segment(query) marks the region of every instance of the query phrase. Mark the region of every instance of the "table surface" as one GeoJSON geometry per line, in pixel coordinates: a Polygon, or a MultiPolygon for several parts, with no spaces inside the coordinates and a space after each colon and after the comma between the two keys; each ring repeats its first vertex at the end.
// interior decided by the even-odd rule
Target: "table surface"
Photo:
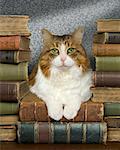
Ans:
{"type": "Polygon", "coordinates": [[[4,143],[0,143],[0,150],[38,150],[36,149],[41,150],[39,149],[44,150],[60,150],[58,149],[63,150],[120,150],[120,143],[107,143],[106,145],[98,144],[19,144],[10,142],[6,142],[4,143]]]}

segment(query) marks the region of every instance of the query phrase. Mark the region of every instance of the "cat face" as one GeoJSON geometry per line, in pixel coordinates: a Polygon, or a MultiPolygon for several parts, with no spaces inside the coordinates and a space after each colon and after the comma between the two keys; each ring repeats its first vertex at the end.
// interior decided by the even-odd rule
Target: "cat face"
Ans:
{"type": "Polygon", "coordinates": [[[45,76],[49,76],[50,74],[50,70],[53,66],[54,68],[62,70],[69,69],[73,66],[83,67],[82,68],[82,70],[85,71],[87,70],[89,63],[84,49],[81,44],[82,40],[83,33],[83,29],[79,28],[72,33],[73,34],[67,35],[59,36],[51,34],[50,32],[45,29],[42,30],[44,43],[43,49],[41,53],[39,62],[41,69],[45,75],[45,76]]]}

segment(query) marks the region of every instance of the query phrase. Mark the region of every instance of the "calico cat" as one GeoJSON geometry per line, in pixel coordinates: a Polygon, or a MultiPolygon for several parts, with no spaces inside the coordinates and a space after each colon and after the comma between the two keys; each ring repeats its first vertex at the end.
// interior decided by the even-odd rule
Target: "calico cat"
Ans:
{"type": "Polygon", "coordinates": [[[81,104],[82,103],[89,100],[91,96],[91,93],[90,88],[92,84],[92,74],[87,56],[85,51],[82,45],[83,29],[83,28],[78,27],[74,32],[69,35],[57,36],[59,35],[54,35],[47,30],[45,29],[42,30],[43,40],[44,45],[40,55],[38,64],[34,67],[32,72],[29,77],[30,90],[46,103],[46,104],[48,111],[48,115],[55,120],[60,120],[63,116],[68,119],[72,119],[76,116],[81,104]]]}

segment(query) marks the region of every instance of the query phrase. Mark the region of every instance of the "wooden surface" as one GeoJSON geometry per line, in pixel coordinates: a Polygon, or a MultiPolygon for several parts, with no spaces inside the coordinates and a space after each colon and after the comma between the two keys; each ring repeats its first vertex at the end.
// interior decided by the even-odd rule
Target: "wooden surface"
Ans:
{"type": "Polygon", "coordinates": [[[9,143],[0,143],[0,150],[120,150],[120,143],[107,143],[106,145],[98,144],[65,144],[67,145],[63,144],[25,144],[9,143]]]}

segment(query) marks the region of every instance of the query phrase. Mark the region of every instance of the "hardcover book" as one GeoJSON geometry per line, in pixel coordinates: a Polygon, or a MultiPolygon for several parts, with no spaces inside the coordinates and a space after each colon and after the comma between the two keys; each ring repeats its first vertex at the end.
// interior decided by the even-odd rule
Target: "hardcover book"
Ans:
{"type": "Polygon", "coordinates": [[[97,32],[120,32],[120,19],[99,19],[97,22],[97,32]]]}
{"type": "Polygon", "coordinates": [[[31,123],[25,122],[19,122],[18,125],[18,129],[17,133],[18,137],[18,142],[21,143],[92,143],[106,143],[107,137],[107,127],[106,123],[99,123],[95,122],[91,123],[64,123],[56,122],[52,123],[44,122],[29,122],[31,123]]]}
{"type": "Polygon", "coordinates": [[[93,74],[93,85],[96,87],[120,87],[120,72],[104,72],[106,71],[102,72],[102,71],[97,72],[99,71],[94,71],[93,74]]]}
{"type": "Polygon", "coordinates": [[[120,103],[120,88],[117,88],[113,87],[115,88],[107,87],[94,87],[96,88],[91,88],[92,94],[93,92],[93,97],[90,99],[94,102],[98,102],[102,103],[107,102],[113,102],[114,103],[115,102],[120,103]]]}
{"type": "Polygon", "coordinates": [[[120,44],[103,44],[93,43],[92,47],[92,51],[94,56],[120,56],[120,44]]]}
{"type": "Polygon", "coordinates": [[[0,63],[0,80],[3,81],[11,81],[9,80],[14,81],[20,80],[18,81],[27,80],[28,80],[28,63],[26,62],[22,62],[18,64],[4,64],[0,63]]]}
{"type": "Polygon", "coordinates": [[[1,115],[0,118],[0,126],[3,125],[17,125],[18,119],[18,115],[1,115]]]}
{"type": "MultiPolygon", "coordinates": [[[[53,120],[49,118],[47,113],[47,109],[45,103],[36,96],[30,92],[29,94],[28,94],[21,100],[20,105],[19,114],[20,120],[25,122],[30,121],[51,121],[53,120]]],[[[72,120],[70,121],[76,121],[74,122],[83,121],[103,121],[103,117],[104,111],[103,103],[94,103],[89,101],[89,102],[84,103],[82,104],[80,109],[76,117],[72,120]]],[[[62,117],[61,121],[68,121],[67,119],[63,118],[62,117]]]]}
{"type": "Polygon", "coordinates": [[[109,117],[105,117],[104,120],[107,124],[107,127],[112,128],[120,128],[120,116],[107,116],[109,117]]]}
{"type": "Polygon", "coordinates": [[[28,27],[29,16],[15,15],[1,15],[0,18],[0,36],[15,35],[26,36],[30,36],[30,33],[28,27]]]}
{"type": "Polygon", "coordinates": [[[17,102],[23,98],[29,91],[29,86],[27,81],[13,81],[15,82],[11,81],[13,82],[9,81],[10,82],[4,81],[0,81],[0,101],[8,102],[13,101],[13,102],[17,102]]]}
{"type": "Polygon", "coordinates": [[[27,37],[21,36],[17,35],[19,36],[1,36],[0,39],[0,51],[3,50],[30,50],[29,47],[30,43],[30,39],[27,37]]]}
{"type": "Polygon", "coordinates": [[[107,141],[112,142],[120,142],[120,128],[108,128],[108,137],[107,141]]]}

